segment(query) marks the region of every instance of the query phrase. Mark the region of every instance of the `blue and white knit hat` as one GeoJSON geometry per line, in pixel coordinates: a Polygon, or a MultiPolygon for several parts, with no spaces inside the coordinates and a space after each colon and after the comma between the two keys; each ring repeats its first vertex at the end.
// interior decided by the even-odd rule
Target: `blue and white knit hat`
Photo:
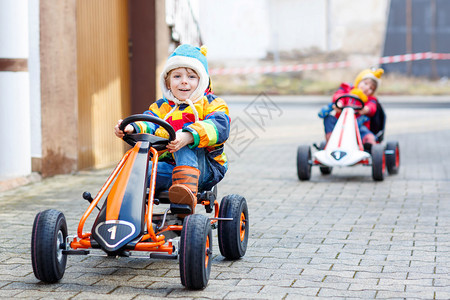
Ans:
{"type": "Polygon", "coordinates": [[[194,70],[199,77],[199,83],[196,89],[192,94],[190,100],[194,103],[201,99],[204,95],[205,90],[208,88],[209,82],[209,77],[208,66],[206,57],[207,49],[204,45],[200,48],[187,44],[183,44],[176,48],[174,52],[170,55],[160,76],[160,83],[161,89],[165,98],[179,104],[184,102],[176,98],[166,86],[166,77],[171,70],[182,67],[190,68],[194,70]]]}

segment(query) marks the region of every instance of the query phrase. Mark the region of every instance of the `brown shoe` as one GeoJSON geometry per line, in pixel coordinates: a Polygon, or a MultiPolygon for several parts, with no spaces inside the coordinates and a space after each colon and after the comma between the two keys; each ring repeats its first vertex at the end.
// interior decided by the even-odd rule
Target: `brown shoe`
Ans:
{"type": "Polygon", "coordinates": [[[195,208],[197,201],[198,180],[199,180],[200,171],[196,168],[188,166],[178,166],[173,169],[172,178],[172,185],[169,189],[169,199],[172,203],[181,204],[185,204],[189,205],[193,213],[195,212],[195,208]]]}

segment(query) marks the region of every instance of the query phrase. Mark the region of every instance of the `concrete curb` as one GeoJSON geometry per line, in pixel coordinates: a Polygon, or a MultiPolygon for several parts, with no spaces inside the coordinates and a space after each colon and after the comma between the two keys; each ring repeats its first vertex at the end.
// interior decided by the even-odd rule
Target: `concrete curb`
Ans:
{"type": "Polygon", "coordinates": [[[4,192],[11,189],[31,183],[38,182],[42,180],[41,174],[34,172],[29,175],[13,178],[6,179],[2,180],[0,180],[0,192],[4,192]]]}

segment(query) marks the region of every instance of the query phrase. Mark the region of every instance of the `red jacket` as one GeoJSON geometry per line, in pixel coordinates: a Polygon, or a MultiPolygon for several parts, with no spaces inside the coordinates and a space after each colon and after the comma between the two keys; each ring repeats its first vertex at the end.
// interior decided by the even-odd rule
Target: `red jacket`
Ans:
{"type": "MultiPolygon", "coordinates": [[[[347,83],[342,83],[338,90],[334,93],[332,100],[333,103],[335,103],[337,98],[338,98],[344,94],[350,94],[350,92],[354,87],[351,85],[347,83]]],[[[368,96],[368,100],[365,104],[365,106],[369,108],[369,112],[370,113],[366,114],[369,118],[373,117],[377,109],[377,98],[373,96],[368,96]]],[[[370,130],[370,121],[368,121],[363,124],[370,130]]],[[[336,113],[336,118],[339,118],[340,114],[341,113],[336,113]]],[[[359,117],[358,111],[355,111],[356,117],[359,117]]]]}

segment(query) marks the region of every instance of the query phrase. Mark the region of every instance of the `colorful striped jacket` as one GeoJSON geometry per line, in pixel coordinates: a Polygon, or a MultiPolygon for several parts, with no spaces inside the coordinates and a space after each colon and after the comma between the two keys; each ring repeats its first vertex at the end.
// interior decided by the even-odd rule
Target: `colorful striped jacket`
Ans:
{"type": "MultiPolygon", "coordinates": [[[[213,181],[211,187],[221,180],[224,176],[227,170],[228,166],[227,158],[224,152],[224,143],[228,139],[230,130],[230,120],[228,107],[224,100],[212,94],[208,94],[193,104],[198,114],[199,121],[195,122],[195,116],[191,107],[187,104],[180,104],[173,112],[172,110],[177,105],[173,102],[163,98],[150,105],[149,109],[143,113],[148,114],[164,119],[173,127],[175,131],[181,130],[191,132],[194,138],[194,143],[189,145],[190,149],[197,148],[205,148],[207,152],[207,158],[210,163],[211,170],[214,175],[213,181]],[[167,118],[168,112],[170,114],[167,118]]],[[[159,126],[155,124],[147,122],[137,122],[132,124],[137,133],[147,133],[154,134],[159,126]]]]}

